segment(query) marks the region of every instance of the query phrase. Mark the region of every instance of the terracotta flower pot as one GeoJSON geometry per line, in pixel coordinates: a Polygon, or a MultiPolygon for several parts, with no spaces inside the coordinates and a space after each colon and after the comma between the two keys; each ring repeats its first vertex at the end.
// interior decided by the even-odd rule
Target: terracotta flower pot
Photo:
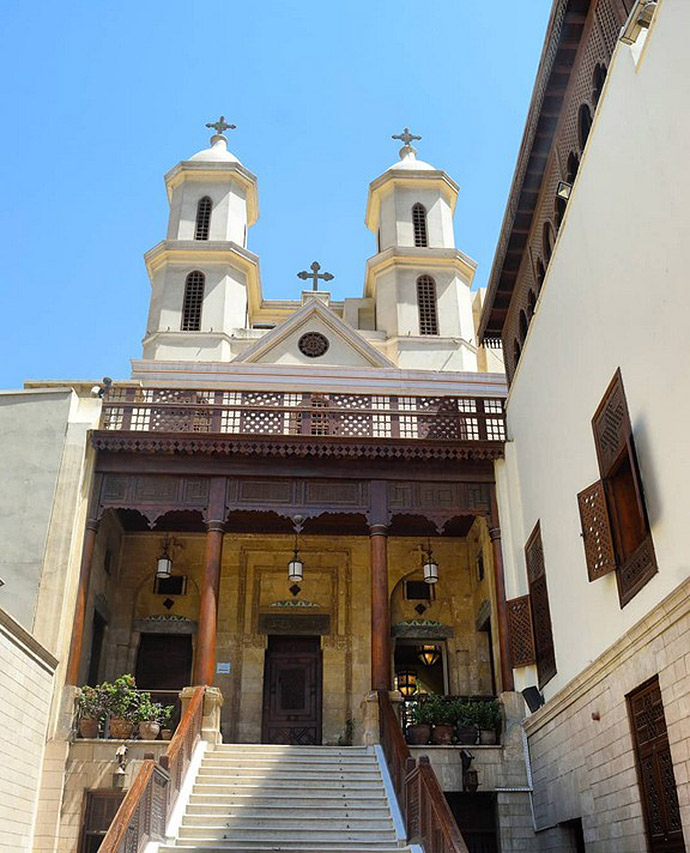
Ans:
{"type": "Polygon", "coordinates": [[[428,743],[431,735],[431,726],[427,724],[416,725],[408,726],[407,731],[407,742],[413,745],[424,745],[428,743]]]}
{"type": "Polygon", "coordinates": [[[480,732],[480,744],[485,745],[495,745],[497,742],[497,735],[495,730],[489,730],[482,729],[480,732]]]}
{"type": "Polygon", "coordinates": [[[473,726],[458,726],[456,729],[456,736],[458,744],[468,745],[475,744],[477,741],[478,730],[473,726]]]}
{"type": "Polygon", "coordinates": [[[79,732],[81,737],[91,739],[98,738],[99,728],[99,720],[95,718],[85,718],[87,717],[79,719],[79,732]]]}
{"type": "Polygon", "coordinates": [[[131,722],[122,718],[113,717],[110,719],[109,732],[110,738],[122,740],[131,738],[134,726],[135,725],[131,722]]]}
{"type": "Polygon", "coordinates": [[[154,740],[157,738],[160,731],[160,723],[153,721],[140,722],[138,728],[139,738],[147,740],[154,740]]]}
{"type": "Polygon", "coordinates": [[[452,725],[434,725],[432,733],[432,743],[436,745],[448,745],[452,744],[454,730],[452,725]]]}
{"type": "Polygon", "coordinates": [[[171,740],[172,736],[172,731],[173,730],[165,728],[160,731],[161,738],[162,740],[167,741],[171,740]]]}

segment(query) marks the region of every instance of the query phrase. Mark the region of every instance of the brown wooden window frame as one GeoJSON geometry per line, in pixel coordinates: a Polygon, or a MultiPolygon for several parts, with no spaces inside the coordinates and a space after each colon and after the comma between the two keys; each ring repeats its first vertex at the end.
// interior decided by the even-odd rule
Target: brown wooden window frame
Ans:
{"type": "Polygon", "coordinates": [[[124,792],[111,789],[86,789],[83,796],[81,831],[78,846],[79,853],[88,853],[90,840],[96,841],[104,837],[117,811],[125,796],[124,792]],[[95,813],[100,808],[100,814],[95,813]]]}
{"type": "Polygon", "coordinates": [[[428,247],[427,209],[420,203],[415,203],[412,208],[412,217],[414,237],[414,243],[415,247],[428,247]]]}
{"type": "Polygon", "coordinates": [[[205,241],[209,240],[210,228],[210,222],[212,210],[212,199],[208,196],[204,196],[198,202],[195,223],[195,234],[194,239],[205,241]]]}
{"type": "Polygon", "coordinates": [[[532,622],[534,637],[535,661],[537,668],[539,689],[543,688],[557,673],[552,623],[550,612],[543,545],[539,521],[538,520],[524,548],[528,580],[532,622]]]}
{"type": "Polygon", "coordinates": [[[205,277],[204,273],[198,270],[193,270],[186,277],[185,282],[181,323],[181,331],[200,331],[201,327],[201,319],[205,288],[205,277]]]}
{"type": "Polygon", "coordinates": [[[601,480],[597,481],[578,494],[584,548],[590,582],[615,570],[621,609],[648,583],[658,571],[639,467],[621,372],[618,367],[594,415],[592,424],[601,480]]]}
{"type": "Polygon", "coordinates": [[[658,676],[656,675],[626,695],[626,699],[641,802],[650,853],[682,853],[685,849],[681,815],[672,758],[669,744],[662,696],[658,676]]]}
{"type": "Polygon", "coordinates": [[[427,274],[419,275],[416,281],[416,288],[418,309],[419,327],[419,334],[426,336],[435,336],[439,335],[436,282],[434,278],[427,274]]]}

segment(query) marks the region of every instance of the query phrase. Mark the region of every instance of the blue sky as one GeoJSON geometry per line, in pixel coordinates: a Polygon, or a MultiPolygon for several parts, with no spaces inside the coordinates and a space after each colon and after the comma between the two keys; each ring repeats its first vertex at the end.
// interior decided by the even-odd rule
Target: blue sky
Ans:
{"type": "Polygon", "coordinates": [[[141,255],[164,237],[168,218],[163,173],[207,144],[206,124],[222,113],[239,128],[230,133],[230,148],[259,179],[260,218],[249,234],[248,247],[259,255],[265,297],[297,298],[301,285],[295,274],[316,259],[337,276],[330,286],[335,298],[361,295],[365,260],[375,252],[375,240],[363,224],[368,183],[397,159],[397,144],[389,138],[407,125],[422,137],[418,156],[447,171],[461,186],[455,221],[457,246],[479,262],[475,285],[487,282],[551,5],[550,0],[435,1],[427,4],[405,0],[262,2],[150,0],[103,3],[5,0],[0,38],[0,75],[6,123],[0,141],[3,188],[0,221],[5,247],[1,284],[5,316],[0,387],[20,387],[25,378],[128,378],[130,358],[140,356],[150,289],[141,255]]]}

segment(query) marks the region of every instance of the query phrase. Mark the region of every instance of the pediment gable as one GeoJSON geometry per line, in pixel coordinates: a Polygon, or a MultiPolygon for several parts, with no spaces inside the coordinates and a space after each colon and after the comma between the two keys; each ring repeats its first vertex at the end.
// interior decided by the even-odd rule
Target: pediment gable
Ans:
{"type": "Polygon", "coordinates": [[[376,367],[394,367],[393,363],[321,302],[313,298],[287,320],[266,334],[261,339],[238,355],[233,362],[313,366],[376,367]],[[304,352],[317,351],[322,338],[327,342],[327,348],[322,355],[310,356],[304,352]],[[316,337],[304,338],[311,335],[316,337]]]}

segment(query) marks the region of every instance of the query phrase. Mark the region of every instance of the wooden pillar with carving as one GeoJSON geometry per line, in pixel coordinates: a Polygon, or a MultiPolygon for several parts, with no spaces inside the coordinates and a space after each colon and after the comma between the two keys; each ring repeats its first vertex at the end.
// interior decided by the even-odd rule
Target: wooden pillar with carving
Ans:
{"type": "Polygon", "coordinates": [[[372,690],[391,690],[390,608],[389,603],[387,545],[388,528],[387,505],[387,484],[383,481],[373,481],[371,485],[370,542],[371,578],[371,682],[372,690]]]}
{"type": "Polygon", "coordinates": [[[205,552],[195,659],[192,681],[194,685],[205,685],[210,686],[214,683],[215,669],[218,604],[226,507],[226,480],[220,476],[211,479],[209,503],[207,512],[205,552]]]}
{"type": "Polygon", "coordinates": [[[79,674],[83,650],[83,645],[86,622],[86,608],[90,583],[95,546],[99,522],[98,518],[103,478],[103,474],[95,474],[87,514],[83,544],[71,641],[66,670],[65,681],[66,685],[77,685],[79,680],[79,674]]]}
{"type": "Polygon", "coordinates": [[[488,519],[489,525],[489,533],[492,544],[496,601],[497,608],[502,690],[507,691],[515,690],[509,645],[509,633],[503,558],[502,554],[501,533],[496,496],[496,488],[493,483],[490,487],[491,497],[491,511],[488,519]]]}

